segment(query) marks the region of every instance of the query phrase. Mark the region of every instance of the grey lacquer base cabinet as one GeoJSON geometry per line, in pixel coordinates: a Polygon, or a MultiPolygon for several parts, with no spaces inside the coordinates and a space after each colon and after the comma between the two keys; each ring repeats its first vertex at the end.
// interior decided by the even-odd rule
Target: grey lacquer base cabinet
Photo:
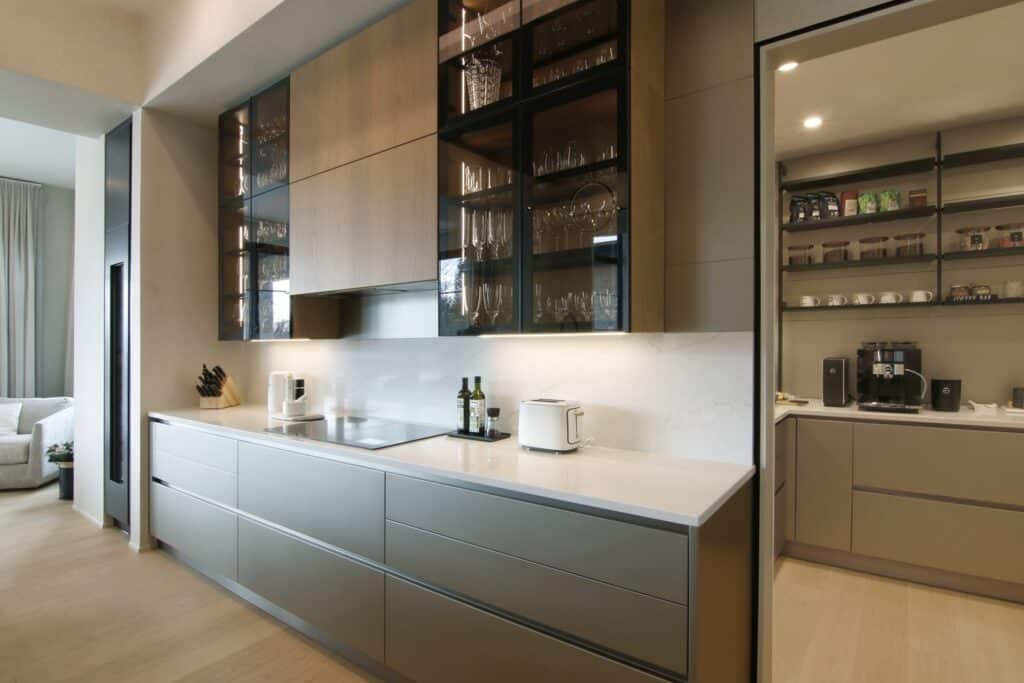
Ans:
{"type": "Polygon", "coordinates": [[[388,680],[435,682],[567,681],[652,682],[662,680],[722,682],[748,681],[752,596],[750,591],[752,497],[749,483],[702,526],[690,528],[522,497],[342,462],[329,456],[234,439],[200,430],[153,421],[151,425],[151,529],[163,548],[253,604],[388,680]]]}

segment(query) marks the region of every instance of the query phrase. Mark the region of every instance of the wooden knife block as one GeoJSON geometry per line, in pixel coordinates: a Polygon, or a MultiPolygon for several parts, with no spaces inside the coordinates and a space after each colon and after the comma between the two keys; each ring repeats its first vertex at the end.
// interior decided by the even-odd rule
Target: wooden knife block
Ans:
{"type": "Polygon", "coordinates": [[[200,397],[199,402],[200,409],[221,409],[241,405],[241,395],[232,379],[229,375],[224,382],[221,396],[213,397],[200,397]]]}

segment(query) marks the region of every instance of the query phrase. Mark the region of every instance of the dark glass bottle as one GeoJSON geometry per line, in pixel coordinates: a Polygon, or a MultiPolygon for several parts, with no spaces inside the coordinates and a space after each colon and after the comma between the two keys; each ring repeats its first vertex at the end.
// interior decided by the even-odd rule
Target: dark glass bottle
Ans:
{"type": "Polygon", "coordinates": [[[474,389],[471,395],[470,405],[469,428],[469,432],[475,434],[484,435],[486,428],[485,422],[486,418],[485,408],[486,404],[485,395],[482,390],[481,385],[481,376],[474,376],[474,389]]]}
{"type": "Polygon", "coordinates": [[[468,433],[469,429],[470,400],[471,394],[468,387],[468,378],[463,376],[461,388],[457,395],[457,431],[460,433],[468,433]]]}

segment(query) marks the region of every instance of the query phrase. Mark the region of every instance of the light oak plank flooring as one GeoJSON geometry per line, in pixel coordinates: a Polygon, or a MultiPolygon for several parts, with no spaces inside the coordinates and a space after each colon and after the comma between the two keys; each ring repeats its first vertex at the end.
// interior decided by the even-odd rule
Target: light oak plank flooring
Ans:
{"type": "Polygon", "coordinates": [[[0,682],[116,681],[244,681],[248,682],[327,681],[362,683],[376,680],[160,552],[134,553],[118,530],[99,529],[58,499],[56,484],[27,492],[0,492],[0,682]]]}
{"type": "Polygon", "coordinates": [[[1024,606],[791,559],[782,558],[778,567],[774,589],[773,660],[774,681],[781,683],[1019,683],[1024,669],[1024,606]]]}

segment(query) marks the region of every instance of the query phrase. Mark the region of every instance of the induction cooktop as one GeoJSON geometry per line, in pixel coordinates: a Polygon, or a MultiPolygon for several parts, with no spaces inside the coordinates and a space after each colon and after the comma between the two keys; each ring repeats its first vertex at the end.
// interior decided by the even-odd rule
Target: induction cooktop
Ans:
{"type": "Polygon", "coordinates": [[[360,448],[375,450],[442,435],[450,431],[448,428],[380,419],[369,417],[345,416],[334,417],[329,416],[324,419],[310,422],[300,422],[283,424],[267,428],[267,432],[360,448]]]}

